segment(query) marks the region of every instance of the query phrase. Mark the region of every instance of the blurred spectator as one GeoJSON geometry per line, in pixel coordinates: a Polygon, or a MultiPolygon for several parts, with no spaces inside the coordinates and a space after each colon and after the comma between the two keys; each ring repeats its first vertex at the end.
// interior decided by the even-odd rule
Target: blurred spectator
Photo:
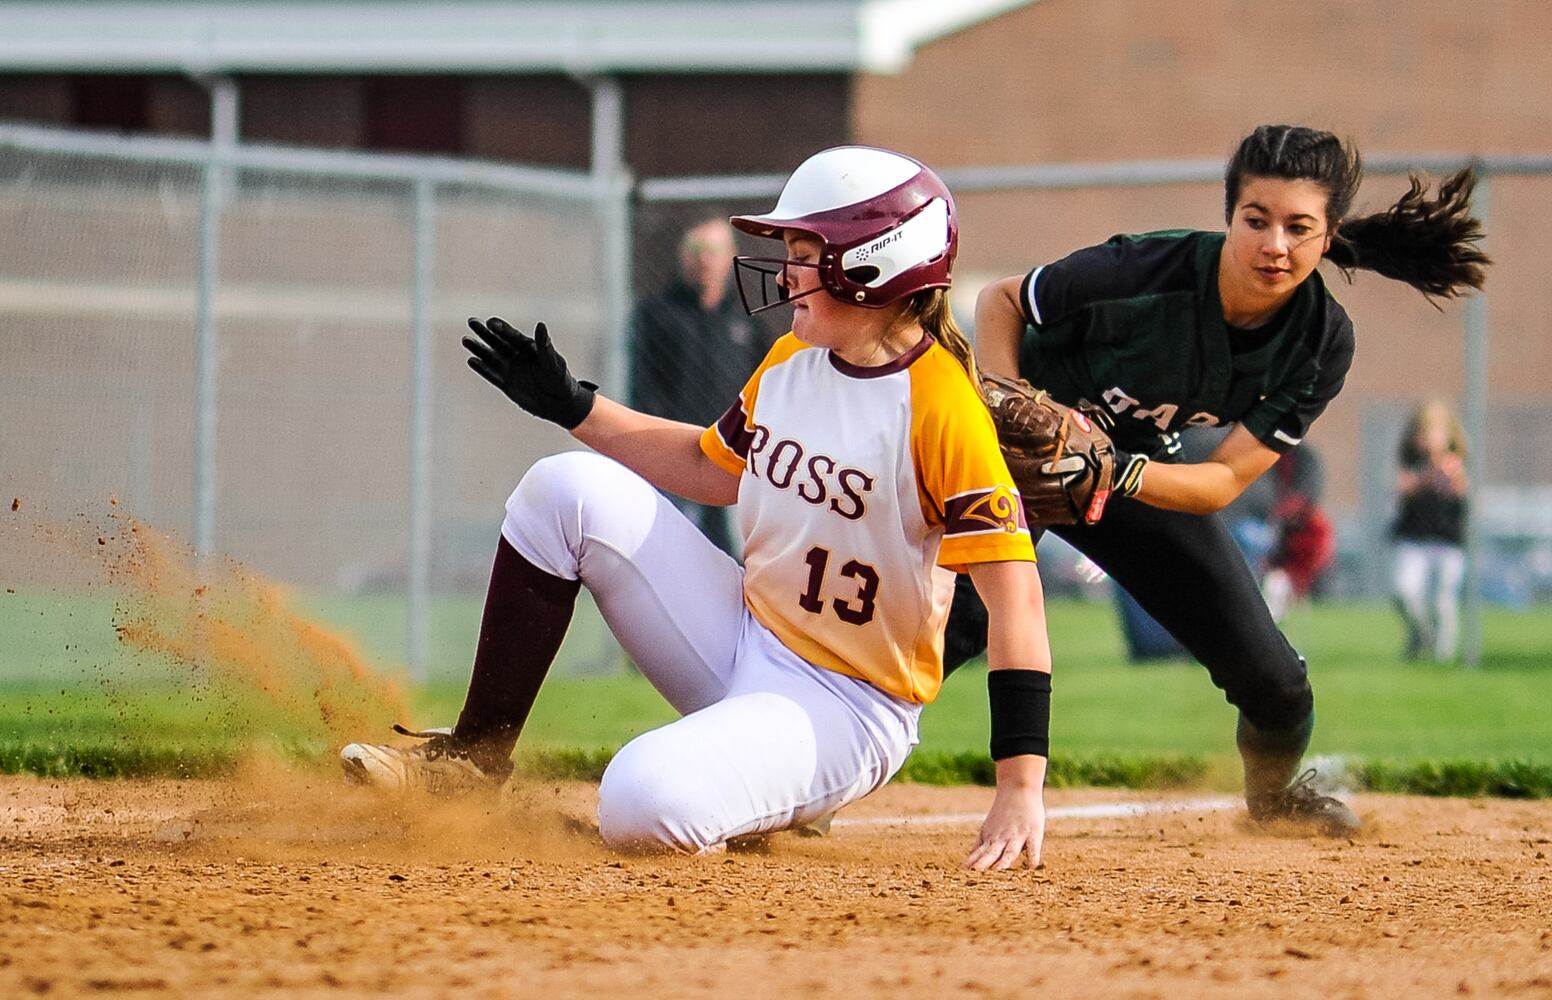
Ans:
{"type": "MultiPolygon", "coordinates": [[[[763,328],[747,316],[732,285],[733,230],[724,217],[715,217],[697,223],[684,234],[679,247],[678,272],[662,289],[640,300],[633,310],[630,326],[631,372],[631,406],[650,414],[704,426],[714,424],[735,399],[771,344],[763,328]]],[[[721,550],[737,555],[729,518],[731,508],[707,507],[674,497],[674,502],[721,550]]]]}
{"type": "MultiPolygon", "coordinates": [[[[1279,622],[1295,602],[1317,592],[1322,576],[1335,560],[1335,529],[1321,505],[1324,483],[1324,466],[1315,447],[1307,443],[1281,456],[1267,475],[1256,478],[1220,515],[1260,584],[1262,593],[1274,620],[1279,622]]],[[[1225,429],[1196,430],[1183,436],[1182,461],[1203,462],[1225,435],[1225,429]]]]}
{"type": "Polygon", "coordinates": [[[1394,588],[1407,631],[1405,654],[1410,660],[1429,655],[1444,662],[1455,659],[1459,628],[1459,598],[1464,572],[1463,542],[1465,523],[1467,482],[1464,469],[1464,438],[1460,423],[1448,405],[1437,401],[1418,406],[1409,419],[1399,448],[1398,509],[1392,532],[1396,545],[1394,588]]]}
{"type": "MultiPolygon", "coordinates": [[[[1258,582],[1274,621],[1279,621],[1296,601],[1312,594],[1335,556],[1335,529],[1319,504],[1324,484],[1323,466],[1315,450],[1307,443],[1279,458],[1269,474],[1260,477],[1220,513],[1258,582]]],[[[1187,658],[1191,655],[1117,584],[1114,596],[1123,627],[1129,659],[1134,662],[1187,658]]],[[[1204,462],[1226,435],[1227,428],[1194,429],[1182,435],[1176,461],[1204,462]]],[[[1096,566],[1092,571],[1103,576],[1096,566]]]]}
{"type": "Polygon", "coordinates": [[[1317,455],[1310,445],[1306,444],[1281,456],[1272,468],[1271,475],[1262,477],[1273,482],[1275,499],[1270,518],[1274,542],[1267,556],[1262,578],[1263,595],[1275,621],[1280,621],[1295,602],[1308,597],[1314,592],[1323,573],[1332,563],[1335,553],[1335,533],[1332,523],[1319,505],[1323,486],[1323,471],[1317,455]]]}
{"type": "MultiPolygon", "coordinates": [[[[1279,498],[1278,486],[1273,476],[1263,475],[1250,482],[1236,499],[1223,508],[1217,515],[1224,523],[1257,579],[1261,578],[1276,542],[1273,512],[1279,498]]],[[[1189,429],[1180,435],[1180,446],[1174,460],[1186,463],[1204,463],[1227,435],[1231,426],[1189,429]]],[[[1319,475],[1318,467],[1314,467],[1314,474],[1319,475]]]]}

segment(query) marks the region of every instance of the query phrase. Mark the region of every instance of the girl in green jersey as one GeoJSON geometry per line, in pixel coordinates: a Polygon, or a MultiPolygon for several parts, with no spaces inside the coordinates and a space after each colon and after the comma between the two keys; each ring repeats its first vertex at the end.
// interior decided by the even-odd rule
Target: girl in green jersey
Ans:
{"type": "MultiPolygon", "coordinates": [[[[1252,819],[1295,821],[1333,835],[1350,835],[1360,823],[1348,806],[1312,788],[1313,771],[1297,773],[1313,727],[1313,699],[1304,663],[1272,621],[1250,570],[1215,515],[1292,448],[1342,387],[1353,353],[1353,325],[1315,269],[1324,258],[1344,271],[1371,270],[1433,296],[1450,297],[1481,286],[1489,260],[1476,245],[1483,232],[1469,205],[1475,175],[1464,169],[1442,182],[1434,194],[1415,176],[1407,193],[1386,211],[1354,219],[1347,216],[1363,174],[1359,154],[1327,131],[1268,124],[1244,138],[1225,171],[1225,232],[1179,231],[1120,237],[987,286],[976,304],[977,357],[983,370],[1023,377],[1064,403],[1095,402],[1114,414],[1116,443],[1133,461],[1150,461],[1127,479],[1128,497],[1114,499],[1099,522],[1050,529],[1101,566],[1200,661],[1239,712],[1237,743],[1244,760],[1247,803],[1252,819]],[[1187,465],[1171,461],[1184,427],[1234,425],[1208,460],[1187,465]]],[[[948,626],[946,668],[978,654],[986,629],[972,589],[961,587],[948,626]]]]}

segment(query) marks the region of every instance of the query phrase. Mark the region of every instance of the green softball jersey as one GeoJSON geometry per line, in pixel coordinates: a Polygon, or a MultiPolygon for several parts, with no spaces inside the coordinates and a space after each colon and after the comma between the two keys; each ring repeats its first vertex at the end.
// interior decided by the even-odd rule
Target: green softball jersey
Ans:
{"type": "Polygon", "coordinates": [[[1182,428],[1242,423],[1260,442],[1281,454],[1298,445],[1315,419],[1341,390],[1353,357],[1353,329],[1348,315],[1329,293],[1319,272],[1311,273],[1284,308],[1265,325],[1249,330],[1227,326],[1218,293],[1219,262],[1225,234],[1178,230],[1116,237],[1030,271],[1022,283],[1019,304],[1029,325],[1019,354],[1022,375],[1068,405],[1083,401],[1105,406],[1116,417],[1115,441],[1126,450],[1159,456],[1176,452],[1182,428]]]}

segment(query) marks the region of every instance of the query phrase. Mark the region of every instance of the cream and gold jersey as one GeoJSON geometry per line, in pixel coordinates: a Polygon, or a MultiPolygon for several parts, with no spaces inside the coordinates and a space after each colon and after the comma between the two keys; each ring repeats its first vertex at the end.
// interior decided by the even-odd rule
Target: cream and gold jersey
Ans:
{"type": "Polygon", "coordinates": [[[942,635],[956,573],[975,563],[1034,559],[1032,541],[989,414],[957,359],[930,337],[888,365],[860,369],[789,334],[774,345],[733,406],[700,439],[704,453],[740,478],[738,518],[745,542],[744,600],[754,616],[792,650],[816,665],[865,680],[896,697],[923,704],[934,699],[942,679],[942,635]]]}

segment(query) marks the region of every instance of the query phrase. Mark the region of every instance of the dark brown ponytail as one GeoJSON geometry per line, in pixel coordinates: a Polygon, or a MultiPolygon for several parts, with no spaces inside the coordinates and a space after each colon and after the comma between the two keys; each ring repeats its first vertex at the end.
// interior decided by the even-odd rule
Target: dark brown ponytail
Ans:
{"type": "Polygon", "coordinates": [[[1366,269],[1406,283],[1429,296],[1456,297],[1469,288],[1482,289],[1490,259],[1476,244],[1484,235],[1480,221],[1471,214],[1470,199],[1477,179],[1474,169],[1468,166],[1445,179],[1439,186],[1437,196],[1430,198],[1426,181],[1415,175],[1409,175],[1409,191],[1387,210],[1343,222],[1326,257],[1350,276],[1353,269],[1366,269]]]}
{"type": "Polygon", "coordinates": [[[1361,156],[1328,132],[1290,125],[1262,125],[1242,141],[1225,171],[1225,214],[1230,220],[1245,178],[1260,177],[1313,181],[1327,191],[1327,224],[1336,231],[1326,257],[1351,279],[1354,269],[1368,270],[1406,283],[1430,297],[1456,297],[1468,288],[1481,289],[1490,259],[1477,245],[1484,235],[1480,221],[1471,214],[1470,198],[1476,182],[1475,170],[1468,166],[1445,179],[1431,198],[1425,180],[1411,174],[1409,192],[1385,211],[1352,219],[1346,219],[1363,174],[1361,156]]]}

